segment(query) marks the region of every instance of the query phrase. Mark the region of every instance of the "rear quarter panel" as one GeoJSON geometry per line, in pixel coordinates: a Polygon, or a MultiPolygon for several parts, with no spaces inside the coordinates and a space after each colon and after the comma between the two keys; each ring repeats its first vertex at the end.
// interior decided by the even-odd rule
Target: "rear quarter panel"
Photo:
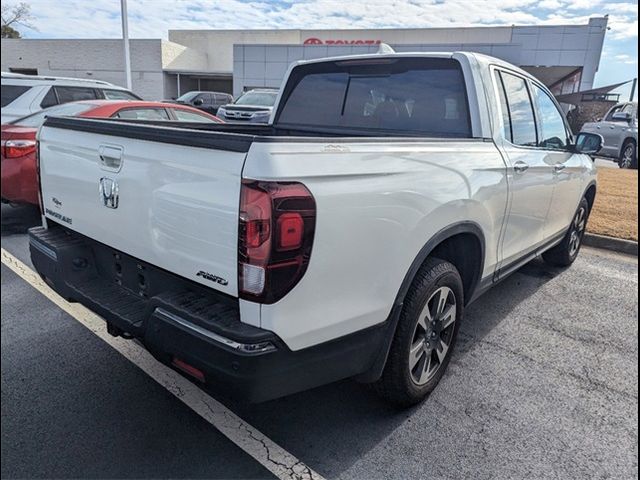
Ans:
{"type": "Polygon", "coordinates": [[[479,141],[399,141],[389,138],[375,143],[352,139],[342,143],[298,142],[253,143],[247,158],[242,177],[262,180],[299,181],[305,184],[314,196],[317,204],[316,232],[309,267],[301,282],[278,303],[261,306],[261,327],[275,332],[294,350],[332,339],[386,321],[404,277],[420,250],[436,232],[460,221],[473,221],[483,229],[486,244],[484,276],[492,274],[497,262],[497,250],[507,202],[506,167],[493,142],[479,141]]]}

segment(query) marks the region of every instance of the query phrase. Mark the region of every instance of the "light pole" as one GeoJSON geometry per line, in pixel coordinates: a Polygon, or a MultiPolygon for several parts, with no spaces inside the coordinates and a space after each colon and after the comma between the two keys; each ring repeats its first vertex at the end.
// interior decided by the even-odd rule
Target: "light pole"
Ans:
{"type": "Polygon", "coordinates": [[[132,90],[132,77],[131,70],[130,53],[129,38],[128,27],[127,4],[127,0],[121,0],[122,33],[123,37],[124,49],[125,71],[126,75],[126,85],[127,89],[132,90]]]}

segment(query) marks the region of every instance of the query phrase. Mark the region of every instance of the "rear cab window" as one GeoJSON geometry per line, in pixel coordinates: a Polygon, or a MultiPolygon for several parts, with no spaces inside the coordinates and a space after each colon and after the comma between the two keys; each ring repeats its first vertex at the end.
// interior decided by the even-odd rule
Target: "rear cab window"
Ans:
{"type": "Polygon", "coordinates": [[[456,60],[444,58],[390,58],[369,59],[363,60],[350,60],[303,65],[294,69],[283,93],[283,100],[276,116],[276,122],[279,126],[295,128],[301,127],[372,133],[376,134],[434,136],[439,137],[471,137],[471,125],[465,81],[460,64],[456,60]]]}
{"type": "Polygon", "coordinates": [[[5,107],[9,105],[18,98],[32,88],[30,86],[16,85],[9,85],[3,84],[0,89],[1,93],[1,107],[5,107]]]}

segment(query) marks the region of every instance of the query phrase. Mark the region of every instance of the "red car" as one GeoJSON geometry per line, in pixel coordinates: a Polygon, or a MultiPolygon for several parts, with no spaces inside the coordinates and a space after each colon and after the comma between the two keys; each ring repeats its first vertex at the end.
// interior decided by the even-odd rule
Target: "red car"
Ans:
{"type": "Polygon", "coordinates": [[[3,202],[38,204],[38,182],[35,156],[36,132],[48,115],[100,118],[118,118],[127,119],[216,123],[223,123],[220,119],[195,108],[180,104],[138,101],[90,100],[63,104],[49,108],[1,126],[0,142],[1,176],[1,197],[3,202]]]}

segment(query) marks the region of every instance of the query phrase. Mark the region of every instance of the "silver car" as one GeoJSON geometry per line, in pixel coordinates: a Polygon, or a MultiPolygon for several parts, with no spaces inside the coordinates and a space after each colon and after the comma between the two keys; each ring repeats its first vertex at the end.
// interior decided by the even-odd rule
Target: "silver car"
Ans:
{"type": "Polygon", "coordinates": [[[600,134],[604,140],[604,145],[599,155],[616,159],[620,168],[630,168],[637,169],[638,165],[638,160],[637,143],[638,133],[637,102],[627,102],[616,105],[609,110],[603,119],[597,122],[587,123],[583,126],[582,131],[584,132],[600,134]]]}

